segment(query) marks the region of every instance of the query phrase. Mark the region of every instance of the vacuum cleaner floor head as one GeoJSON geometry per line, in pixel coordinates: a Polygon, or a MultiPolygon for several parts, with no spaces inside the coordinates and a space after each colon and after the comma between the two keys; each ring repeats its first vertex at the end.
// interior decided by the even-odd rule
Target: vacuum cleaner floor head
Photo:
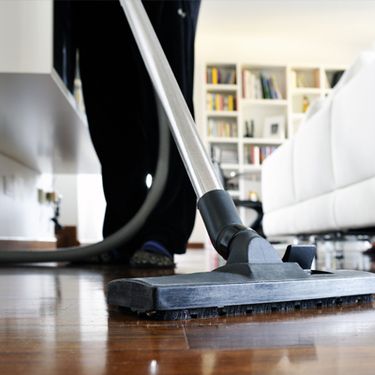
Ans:
{"type": "Polygon", "coordinates": [[[369,303],[373,300],[372,296],[375,292],[375,275],[366,272],[341,270],[334,273],[310,271],[304,271],[295,263],[283,263],[279,264],[233,264],[222,267],[212,272],[162,277],[136,278],[114,280],[108,284],[108,303],[151,318],[169,320],[214,317],[224,315],[240,315],[279,311],[290,311],[311,308],[319,308],[349,304],[369,303]]]}

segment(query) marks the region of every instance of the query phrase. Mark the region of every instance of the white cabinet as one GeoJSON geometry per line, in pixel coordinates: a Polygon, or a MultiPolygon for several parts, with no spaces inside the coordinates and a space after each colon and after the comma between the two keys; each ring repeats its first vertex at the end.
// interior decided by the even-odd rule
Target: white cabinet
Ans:
{"type": "Polygon", "coordinates": [[[53,30],[54,0],[1,0],[0,6],[0,152],[5,155],[39,172],[56,173],[97,173],[101,170],[90,139],[85,115],[79,111],[73,96],[68,90],[53,67],[53,30]]]}

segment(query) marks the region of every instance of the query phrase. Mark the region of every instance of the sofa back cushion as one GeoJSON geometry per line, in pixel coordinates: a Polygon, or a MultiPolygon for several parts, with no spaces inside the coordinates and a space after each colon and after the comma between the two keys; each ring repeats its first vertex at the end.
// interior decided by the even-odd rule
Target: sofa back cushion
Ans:
{"type": "Polygon", "coordinates": [[[293,168],[294,168],[296,202],[303,201],[329,192],[333,190],[335,186],[333,172],[331,142],[331,101],[327,99],[321,109],[310,118],[306,122],[301,128],[295,139],[294,146],[293,168]]]}
{"type": "Polygon", "coordinates": [[[375,176],[375,61],[365,65],[355,77],[342,87],[334,98],[332,110],[332,150],[334,173],[336,189],[345,187],[352,184],[360,182],[375,176]]]}
{"type": "Polygon", "coordinates": [[[262,169],[262,199],[264,212],[270,211],[284,207],[294,203],[295,201],[294,183],[292,163],[293,155],[293,140],[289,140],[276,150],[264,161],[262,169]]]}

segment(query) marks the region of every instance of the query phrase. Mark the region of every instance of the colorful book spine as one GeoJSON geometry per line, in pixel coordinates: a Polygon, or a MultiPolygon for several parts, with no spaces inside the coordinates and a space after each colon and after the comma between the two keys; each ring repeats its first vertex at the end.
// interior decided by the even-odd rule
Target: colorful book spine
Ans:
{"type": "Polygon", "coordinates": [[[218,70],[217,68],[212,68],[212,82],[210,83],[214,84],[218,84],[219,83],[218,70]]]}
{"type": "Polygon", "coordinates": [[[218,67],[212,66],[206,68],[206,80],[207,84],[236,84],[236,71],[235,67],[218,67]]]}
{"type": "Polygon", "coordinates": [[[266,146],[248,145],[245,149],[245,161],[249,164],[254,166],[258,166],[262,164],[267,157],[272,154],[272,152],[278,147],[274,146],[266,146]]]}
{"type": "Polygon", "coordinates": [[[229,95],[228,98],[228,109],[229,111],[233,111],[235,110],[234,107],[234,99],[233,95],[229,95]]]}
{"type": "Polygon", "coordinates": [[[236,97],[233,95],[208,93],[207,96],[206,102],[207,110],[212,111],[235,111],[236,109],[236,97]]]}

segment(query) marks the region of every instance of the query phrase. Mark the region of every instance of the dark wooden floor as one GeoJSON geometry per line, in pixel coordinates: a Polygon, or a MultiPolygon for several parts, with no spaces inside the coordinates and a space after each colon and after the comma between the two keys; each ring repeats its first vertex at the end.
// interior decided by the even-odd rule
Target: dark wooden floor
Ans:
{"type": "MultiPolygon", "coordinates": [[[[333,374],[375,374],[375,306],[370,306],[278,314],[180,322],[158,322],[139,320],[135,316],[124,315],[108,307],[105,300],[105,285],[112,279],[130,275],[129,270],[110,267],[82,267],[27,266],[23,267],[0,268],[0,375],[37,374],[88,374],[92,375],[113,374],[266,374],[312,374],[316,375],[333,374]]],[[[183,272],[204,268],[203,255],[195,249],[190,257],[194,262],[188,263],[189,256],[179,269],[183,272]]]]}

